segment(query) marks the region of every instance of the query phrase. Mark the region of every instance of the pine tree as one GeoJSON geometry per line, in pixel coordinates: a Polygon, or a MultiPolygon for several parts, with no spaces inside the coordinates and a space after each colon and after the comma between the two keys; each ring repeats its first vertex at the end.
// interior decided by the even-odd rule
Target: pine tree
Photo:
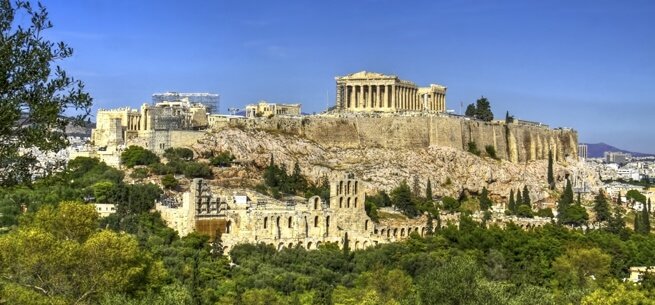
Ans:
{"type": "Polygon", "coordinates": [[[433,197],[432,189],[431,184],[431,180],[428,178],[426,189],[426,198],[428,201],[432,201],[433,197]]]}
{"type": "Polygon", "coordinates": [[[547,180],[549,188],[549,189],[553,190],[555,187],[555,182],[553,170],[553,158],[552,151],[549,150],[548,159],[548,165],[547,180]]]}
{"type": "Polygon", "coordinates": [[[512,189],[511,188],[510,193],[508,206],[508,210],[513,214],[515,214],[516,208],[516,203],[514,197],[514,190],[512,189]]]}
{"type": "Polygon", "coordinates": [[[523,200],[522,204],[526,205],[530,207],[531,207],[531,201],[529,191],[526,184],[523,189],[523,194],[522,198],[523,200]]]}

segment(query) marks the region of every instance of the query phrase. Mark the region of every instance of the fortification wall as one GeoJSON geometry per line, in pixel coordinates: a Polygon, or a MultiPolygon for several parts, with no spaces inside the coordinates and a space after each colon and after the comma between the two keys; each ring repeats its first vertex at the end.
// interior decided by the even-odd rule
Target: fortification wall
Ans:
{"type": "Polygon", "coordinates": [[[507,124],[496,122],[486,122],[461,118],[432,115],[423,116],[363,116],[343,117],[311,116],[300,118],[261,118],[229,122],[231,127],[263,130],[290,134],[300,136],[326,147],[353,148],[374,147],[392,149],[414,149],[438,146],[467,150],[469,142],[474,142],[479,150],[484,154],[486,145],[494,147],[497,157],[514,162],[521,162],[548,158],[548,151],[552,151],[555,160],[563,160],[567,156],[577,156],[577,133],[572,130],[550,129],[545,127],[519,124],[507,124]]]}

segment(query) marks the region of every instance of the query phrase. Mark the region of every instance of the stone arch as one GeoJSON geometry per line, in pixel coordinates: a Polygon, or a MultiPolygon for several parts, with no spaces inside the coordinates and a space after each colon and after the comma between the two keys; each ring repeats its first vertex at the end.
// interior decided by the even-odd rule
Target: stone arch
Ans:
{"type": "Polygon", "coordinates": [[[358,204],[358,199],[359,198],[355,197],[354,202],[354,208],[357,208],[358,204]]]}
{"type": "Polygon", "coordinates": [[[400,235],[402,238],[405,234],[405,228],[401,228],[400,235]]]}
{"type": "Polygon", "coordinates": [[[358,191],[358,181],[355,181],[354,184],[354,193],[357,193],[358,191]]]}
{"type": "Polygon", "coordinates": [[[351,198],[349,197],[348,196],[347,201],[346,207],[349,208],[350,208],[351,198]]]}
{"type": "Polygon", "coordinates": [[[264,229],[267,229],[268,227],[268,217],[264,217],[264,229]]]}
{"type": "Polygon", "coordinates": [[[319,207],[319,198],[317,195],[314,199],[314,208],[316,211],[319,207]]]}
{"type": "Polygon", "coordinates": [[[288,244],[288,248],[291,249],[294,247],[293,243],[292,242],[288,244]]]}
{"type": "Polygon", "coordinates": [[[276,237],[279,238],[280,238],[281,234],[280,217],[279,215],[277,218],[276,216],[276,237]]]}
{"type": "Polygon", "coordinates": [[[226,225],[226,232],[224,233],[229,233],[227,234],[231,233],[232,226],[232,222],[230,221],[228,221],[226,225]]]}
{"type": "Polygon", "coordinates": [[[393,232],[393,236],[396,237],[397,237],[398,229],[399,228],[394,228],[393,232]]]}
{"type": "Polygon", "coordinates": [[[362,247],[363,245],[363,249],[366,249],[368,245],[368,241],[364,241],[362,247]]]}
{"type": "Polygon", "coordinates": [[[318,227],[319,221],[319,217],[317,216],[315,216],[314,221],[314,227],[318,227]]]}
{"type": "Polygon", "coordinates": [[[325,224],[325,228],[326,232],[329,232],[330,222],[330,216],[326,216],[325,224]]]}
{"type": "Polygon", "coordinates": [[[369,219],[365,220],[364,226],[364,230],[367,231],[368,231],[369,220],[367,220],[369,219]]]}
{"type": "Polygon", "coordinates": [[[357,241],[356,240],[354,249],[357,250],[359,249],[359,245],[360,245],[359,241],[357,241]]]}
{"type": "Polygon", "coordinates": [[[380,231],[380,235],[384,236],[385,234],[385,229],[383,229],[380,231]]]}
{"type": "Polygon", "coordinates": [[[424,236],[426,231],[426,229],[424,226],[421,230],[421,236],[424,236]]]}
{"type": "Polygon", "coordinates": [[[340,181],[339,184],[338,190],[338,194],[343,194],[343,181],[340,181]]]}
{"type": "Polygon", "coordinates": [[[319,241],[316,243],[316,249],[320,248],[318,247],[321,246],[322,243],[319,241]]]}
{"type": "Polygon", "coordinates": [[[280,251],[284,248],[284,245],[281,241],[278,245],[277,250],[280,251]]]}
{"type": "Polygon", "coordinates": [[[339,208],[342,208],[343,206],[343,197],[339,197],[339,208]]]}
{"type": "Polygon", "coordinates": [[[418,233],[419,231],[419,227],[415,227],[414,232],[418,233]]]}
{"type": "Polygon", "coordinates": [[[347,181],[346,193],[349,194],[350,194],[351,190],[351,181],[347,181]]]}
{"type": "Polygon", "coordinates": [[[288,218],[288,228],[292,228],[292,218],[290,215],[288,218]]]}
{"type": "Polygon", "coordinates": [[[307,247],[308,251],[310,249],[312,249],[312,242],[311,241],[307,243],[307,247]]]}

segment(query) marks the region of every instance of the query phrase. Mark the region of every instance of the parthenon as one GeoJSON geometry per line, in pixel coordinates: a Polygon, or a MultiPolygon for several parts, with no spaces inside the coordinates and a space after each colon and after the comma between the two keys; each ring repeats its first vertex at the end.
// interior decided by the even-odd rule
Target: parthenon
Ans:
{"type": "Polygon", "coordinates": [[[351,112],[386,112],[409,111],[446,112],[446,87],[441,85],[433,84],[427,87],[419,87],[412,82],[399,79],[397,76],[365,71],[360,71],[349,75],[335,78],[337,86],[336,102],[337,110],[351,112]]]}

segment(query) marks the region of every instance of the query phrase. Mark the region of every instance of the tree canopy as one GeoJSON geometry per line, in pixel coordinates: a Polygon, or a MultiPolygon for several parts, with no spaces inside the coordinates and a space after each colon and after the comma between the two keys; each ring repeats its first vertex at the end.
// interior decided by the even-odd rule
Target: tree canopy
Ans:
{"type": "Polygon", "coordinates": [[[491,110],[490,102],[483,96],[476,100],[476,104],[468,104],[465,114],[466,116],[475,118],[481,120],[486,121],[490,121],[494,119],[493,113],[491,110]]]}
{"type": "Polygon", "coordinates": [[[88,117],[92,101],[89,94],[84,91],[84,83],[68,75],[57,63],[72,56],[73,50],[63,42],[52,42],[47,39],[46,31],[52,27],[46,9],[41,4],[34,8],[30,2],[1,0],[0,5],[0,81],[0,147],[0,185],[10,186],[31,180],[31,173],[37,163],[32,149],[55,152],[65,148],[68,144],[65,132],[66,125],[83,125],[88,117]]]}

